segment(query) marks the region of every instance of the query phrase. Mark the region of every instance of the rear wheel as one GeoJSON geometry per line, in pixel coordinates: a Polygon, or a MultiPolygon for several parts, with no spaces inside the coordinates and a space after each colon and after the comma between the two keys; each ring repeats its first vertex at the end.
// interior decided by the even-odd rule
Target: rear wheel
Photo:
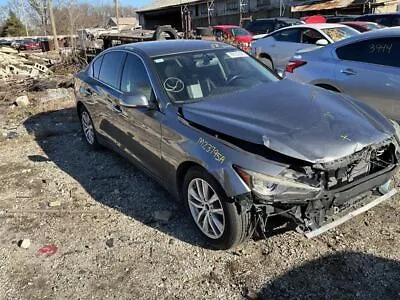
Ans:
{"type": "Polygon", "coordinates": [[[243,242],[248,236],[249,215],[245,212],[240,212],[234,202],[229,199],[217,181],[201,167],[196,167],[189,170],[185,177],[183,187],[183,195],[187,209],[198,230],[208,242],[210,244],[219,249],[229,249],[243,242]]]}
{"type": "Polygon", "coordinates": [[[274,70],[272,59],[271,61],[270,59],[265,57],[261,57],[260,59],[259,57],[260,62],[265,66],[272,70],[274,70]]]}
{"type": "Polygon", "coordinates": [[[90,148],[95,149],[101,148],[100,147],[100,145],[97,140],[96,133],[91,116],[90,115],[86,108],[82,106],[79,111],[79,115],[81,123],[81,125],[84,137],[86,141],[90,148]]]}

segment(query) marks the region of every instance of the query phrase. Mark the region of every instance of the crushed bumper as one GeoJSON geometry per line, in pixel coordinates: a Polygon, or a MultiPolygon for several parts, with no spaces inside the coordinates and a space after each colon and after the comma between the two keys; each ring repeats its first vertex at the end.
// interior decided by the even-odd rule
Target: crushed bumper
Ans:
{"type": "Polygon", "coordinates": [[[377,198],[370,202],[348,213],[343,216],[314,230],[309,231],[304,233],[307,238],[313,238],[321,234],[342,224],[346,222],[354,217],[363,213],[385,201],[396,195],[398,191],[394,188],[382,196],[377,198]]]}

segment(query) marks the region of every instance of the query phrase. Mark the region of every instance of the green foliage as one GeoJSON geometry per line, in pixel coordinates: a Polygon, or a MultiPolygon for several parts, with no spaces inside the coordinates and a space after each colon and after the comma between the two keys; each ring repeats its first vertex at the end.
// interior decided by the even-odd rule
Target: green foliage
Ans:
{"type": "Polygon", "coordinates": [[[1,34],[1,36],[24,36],[26,33],[25,28],[23,24],[18,18],[14,12],[10,10],[8,19],[6,21],[3,27],[1,34]]]}

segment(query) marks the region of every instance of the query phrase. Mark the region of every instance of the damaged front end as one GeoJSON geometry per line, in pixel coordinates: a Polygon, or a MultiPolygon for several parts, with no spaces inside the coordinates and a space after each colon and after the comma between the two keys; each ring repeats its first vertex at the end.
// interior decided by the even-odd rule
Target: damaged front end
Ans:
{"type": "MultiPolygon", "coordinates": [[[[282,215],[295,221],[298,231],[303,233],[310,237],[315,236],[346,221],[353,216],[367,210],[363,207],[371,208],[384,200],[377,200],[370,196],[378,195],[378,188],[390,181],[398,162],[398,154],[395,145],[391,139],[387,141],[369,146],[347,157],[325,163],[318,163],[307,165],[292,165],[276,176],[269,176],[235,166],[235,169],[244,182],[250,187],[252,200],[248,202],[244,201],[248,207],[242,207],[251,211],[253,222],[251,230],[257,231],[259,236],[264,236],[268,233],[267,222],[270,217],[276,215],[282,215]]],[[[391,191],[390,197],[395,193],[391,191]]]]}

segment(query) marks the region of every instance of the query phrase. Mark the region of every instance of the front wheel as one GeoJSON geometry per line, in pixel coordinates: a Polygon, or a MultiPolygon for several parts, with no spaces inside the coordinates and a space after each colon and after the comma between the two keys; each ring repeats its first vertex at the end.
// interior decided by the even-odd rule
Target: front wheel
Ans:
{"type": "Polygon", "coordinates": [[[232,248],[241,243],[248,237],[248,233],[249,217],[247,212],[240,211],[233,201],[229,199],[217,181],[208,173],[200,167],[196,167],[189,170],[185,177],[183,187],[183,194],[186,206],[197,228],[206,240],[210,244],[219,249],[227,249],[232,248]]]}

